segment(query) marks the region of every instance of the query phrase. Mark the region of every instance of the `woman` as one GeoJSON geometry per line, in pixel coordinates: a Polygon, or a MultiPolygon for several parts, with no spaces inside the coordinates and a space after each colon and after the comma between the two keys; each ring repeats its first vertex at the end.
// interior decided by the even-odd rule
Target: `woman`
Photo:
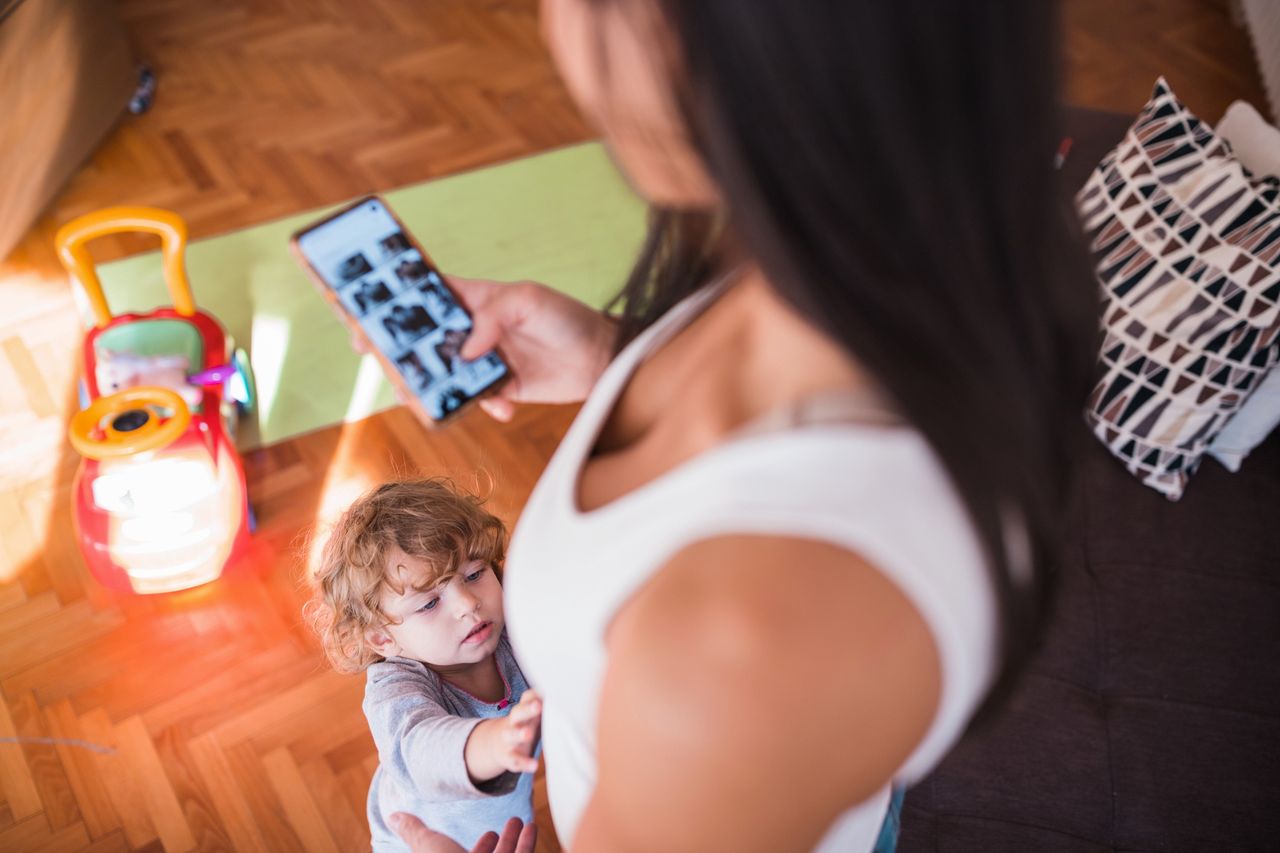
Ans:
{"type": "MultiPolygon", "coordinates": [[[[464,358],[500,345],[518,379],[484,407],[504,420],[518,401],[587,401],[529,501],[511,545],[506,588],[511,635],[527,672],[546,697],[543,734],[552,811],[560,838],[572,851],[873,850],[896,791],[925,776],[1016,669],[1038,625],[1080,410],[1092,361],[1093,293],[1084,291],[1072,220],[1055,184],[1054,8],[1045,3],[965,2],[824,3],[808,0],[543,0],[544,35],[569,88],[655,216],[643,254],[622,295],[616,323],[538,285],[453,280],[477,321],[464,358]]],[[[412,818],[402,832],[418,850],[450,850],[412,818]]]]}

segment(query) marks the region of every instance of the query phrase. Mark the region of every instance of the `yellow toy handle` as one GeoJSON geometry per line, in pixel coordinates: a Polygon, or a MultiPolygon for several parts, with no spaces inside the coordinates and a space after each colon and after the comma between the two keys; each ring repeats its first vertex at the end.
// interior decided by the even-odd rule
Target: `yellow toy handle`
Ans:
{"type": "Polygon", "coordinates": [[[165,447],[179,438],[190,423],[190,411],[182,397],[170,388],[139,386],[99,398],[72,417],[69,430],[69,441],[77,451],[88,458],[100,460],[118,458],[165,447]],[[162,422],[160,409],[171,411],[172,415],[162,422]],[[111,421],[103,426],[103,421],[109,417],[111,421]]]}
{"type": "Polygon", "coordinates": [[[55,243],[61,263],[83,288],[92,308],[99,328],[106,326],[113,319],[86,243],[91,240],[112,234],[138,231],[156,234],[161,238],[165,279],[177,313],[184,316],[194,316],[195,307],[185,269],[184,254],[188,233],[185,221],[175,213],[163,209],[135,206],[122,206],[103,209],[82,216],[63,225],[56,234],[55,243]]]}

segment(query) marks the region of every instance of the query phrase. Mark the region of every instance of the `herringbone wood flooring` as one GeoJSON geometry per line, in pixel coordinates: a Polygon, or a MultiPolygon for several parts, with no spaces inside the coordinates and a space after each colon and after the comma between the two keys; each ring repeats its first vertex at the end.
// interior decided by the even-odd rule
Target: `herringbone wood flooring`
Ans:
{"type": "MultiPolygon", "coordinates": [[[[0,742],[0,813],[0,850],[353,850],[368,845],[363,800],[376,758],[359,709],[362,680],[328,673],[300,622],[299,568],[308,550],[307,533],[365,487],[391,474],[414,471],[448,474],[490,490],[495,511],[511,523],[573,412],[556,408],[529,408],[507,427],[475,415],[444,431],[425,433],[403,409],[307,435],[245,455],[249,486],[260,524],[252,559],[231,578],[172,597],[138,598],[106,592],[87,577],[72,537],[68,491],[77,460],[63,438],[75,396],[77,326],[68,289],[50,250],[53,231],[74,215],[109,204],[140,203],[174,208],[189,220],[195,237],[217,234],[331,202],[574,142],[590,136],[554,76],[538,40],[534,0],[243,0],[198,4],[170,0],[123,0],[121,8],[138,50],[160,76],[159,96],[151,113],[124,119],[0,269],[0,742]]],[[[1131,112],[1143,101],[1156,74],[1165,73],[1190,105],[1212,120],[1237,96],[1263,104],[1245,38],[1229,24],[1222,4],[1208,0],[1071,0],[1066,7],[1070,101],[1131,112]]],[[[150,248],[143,238],[101,240],[95,254],[105,260],[150,248]]],[[[548,833],[541,848],[558,849],[548,833]]]]}

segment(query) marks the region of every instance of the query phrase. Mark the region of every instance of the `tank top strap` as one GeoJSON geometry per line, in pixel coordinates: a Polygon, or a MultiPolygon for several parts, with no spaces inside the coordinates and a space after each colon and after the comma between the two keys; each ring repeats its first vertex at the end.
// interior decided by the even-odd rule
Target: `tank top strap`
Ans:
{"type": "Polygon", "coordinates": [[[838,424],[853,424],[891,428],[903,427],[907,424],[884,393],[872,388],[864,388],[854,390],[822,393],[808,396],[794,403],[765,413],[735,431],[735,437],[785,431],[807,426],[838,424]]]}

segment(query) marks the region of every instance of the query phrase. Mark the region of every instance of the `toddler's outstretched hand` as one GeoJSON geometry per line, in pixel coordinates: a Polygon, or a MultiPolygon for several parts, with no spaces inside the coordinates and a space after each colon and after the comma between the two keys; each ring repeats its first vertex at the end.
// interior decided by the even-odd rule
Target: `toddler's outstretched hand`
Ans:
{"type": "Polygon", "coordinates": [[[533,755],[539,739],[542,708],[541,698],[532,690],[526,690],[522,695],[520,701],[502,721],[504,725],[499,737],[500,763],[510,772],[535,772],[539,763],[533,755]]]}
{"type": "Polygon", "coordinates": [[[466,743],[464,755],[467,768],[473,782],[477,783],[495,778],[505,772],[523,773],[536,771],[538,762],[533,756],[539,737],[542,706],[541,697],[528,689],[507,716],[485,719],[476,725],[466,743]]]}

